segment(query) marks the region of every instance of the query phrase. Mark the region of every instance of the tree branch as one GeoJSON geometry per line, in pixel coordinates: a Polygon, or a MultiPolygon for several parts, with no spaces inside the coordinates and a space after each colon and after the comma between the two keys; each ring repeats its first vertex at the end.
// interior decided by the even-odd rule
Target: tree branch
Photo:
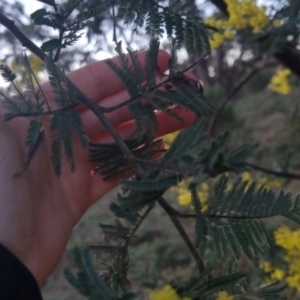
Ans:
{"type": "Polygon", "coordinates": [[[205,265],[204,262],[198,253],[181,224],[176,215],[173,209],[163,197],[160,197],[157,201],[162,207],[168,215],[179,233],[184,241],[194,259],[195,259],[198,268],[199,274],[203,273],[205,269],[205,265]]]}
{"type": "Polygon", "coordinates": [[[16,25],[14,21],[8,18],[1,13],[0,14],[0,24],[4,25],[12,34],[15,38],[19,40],[21,44],[35,54],[42,60],[44,60],[45,55],[43,51],[34,43],[23,34],[16,25]]]}
{"type": "Polygon", "coordinates": [[[212,132],[216,123],[217,119],[222,111],[226,105],[242,88],[249,80],[259,72],[265,68],[274,67],[274,64],[271,63],[264,66],[253,70],[237,85],[234,88],[229,94],[228,96],[224,98],[214,115],[213,114],[207,133],[208,131],[208,136],[211,137],[212,132]]]}

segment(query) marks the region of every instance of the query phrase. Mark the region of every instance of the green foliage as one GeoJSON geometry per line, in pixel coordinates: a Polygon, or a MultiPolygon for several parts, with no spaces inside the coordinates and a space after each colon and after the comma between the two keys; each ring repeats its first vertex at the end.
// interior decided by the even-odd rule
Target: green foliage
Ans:
{"type": "MultiPolygon", "coordinates": [[[[89,147],[90,161],[95,167],[93,171],[100,174],[103,180],[126,178],[134,172],[139,172],[128,180],[121,180],[121,191],[109,208],[117,219],[114,225],[106,224],[99,225],[104,235],[104,242],[81,252],[75,248],[74,255],[78,268],[77,277],[67,268],[64,275],[80,293],[89,299],[138,299],[138,295],[128,292],[129,249],[131,241],[146,217],[157,203],[163,207],[182,237],[197,265],[197,272],[185,284],[181,282],[172,285],[180,296],[195,299],[211,299],[217,291],[225,290],[230,291],[240,299],[248,299],[253,296],[262,299],[276,299],[285,286],[275,282],[268,285],[254,288],[246,272],[240,272],[239,267],[240,259],[254,260],[273,246],[266,224],[266,219],[280,216],[300,225],[300,197],[292,198],[291,194],[282,191],[278,194],[254,183],[243,182],[239,178],[231,187],[225,173],[233,172],[238,173],[247,169],[247,161],[258,147],[257,143],[246,142],[239,146],[229,147],[230,133],[225,131],[214,138],[208,131],[210,116],[216,112],[214,102],[207,98],[197,81],[186,76],[184,71],[178,71],[178,50],[184,46],[189,54],[209,52],[209,31],[214,29],[203,23],[190,1],[118,0],[87,7],[85,0],[69,0],[58,6],[54,0],[41,0],[53,10],[43,8],[33,12],[30,16],[35,25],[57,29],[58,35],[44,38],[40,47],[33,48],[43,60],[54,95],[55,107],[49,104],[36,78],[26,55],[22,55],[22,62],[28,74],[28,92],[24,93],[16,82],[16,75],[8,66],[0,65],[0,72],[4,80],[10,83],[18,96],[12,96],[1,91],[2,103],[8,112],[3,117],[7,121],[19,116],[31,117],[25,142],[26,156],[22,173],[34,158],[43,141],[45,116],[50,120],[51,146],[51,158],[56,176],[62,175],[62,157],[65,156],[71,171],[75,171],[74,135],[83,148],[89,147]],[[119,59],[106,61],[122,82],[129,95],[126,104],[135,122],[136,129],[124,142],[100,143],[88,141],[77,106],[84,104],[94,111],[103,124],[107,125],[106,113],[111,113],[115,109],[91,105],[92,100],[83,95],[66,76],[58,61],[62,52],[78,41],[84,28],[89,25],[88,19],[95,18],[105,13],[112,14],[115,48],[119,59]],[[167,150],[162,152],[162,140],[157,138],[158,129],[157,112],[168,114],[179,122],[183,120],[176,113],[177,107],[191,111],[196,116],[192,126],[181,131],[167,150]],[[150,37],[149,46],[144,61],[140,61],[138,53],[127,48],[128,54],[124,53],[117,35],[117,24],[120,19],[136,33],[143,31],[150,37]],[[177,211],[164,197],[165,192],[182,181],[187,179],[194,214],[186,215],[177,211]],[[160,39],[165,32],[171,44],[168,74],[164,74],[157,66],[160,39]],[[208,198],[206,210],[197,187],[208,179],[218,177],[208,198]],[[191,242],[179,220],[181,217],[194,219],[195,243],[191,242]],[[100,267],[96,268],[89,251],[96,253],[101,259],[100,267]],[[213,260],[207,257],[213,253],[213,260]]],[[[295,28],[295,17],[288,17],[292,13],[285,8],[278,11],[287,21],[280,29],[281,33],[268,45],[268,51],[275,52],[284,49],[287,33],[292,34],[295,28]]],[[[218,97],[221,91],[209,91],[218,97]]],[[[295,44],[299,34],[289,42],[295,44]]],[[[299,11],[299,5],[294,4],[295,11],[299,11]]],[[[110,129],[113,137],[118,133],[110,129]]],[[[257,58],[256,52],[254,48],[252,55],[257,58]]],[[[243,52],[248,47],[241,47],[243,52]]]]}
{"type": "Polygon", "coordinates": [[[0,65],[0,73],[5,82],[11,82],[15,80],[16,79],[16,75],[15,74],[8,66],[4,65],[0,65]]]}
{"type": "Polygon", "coordinates": [[[62,153],[61,149],[63,144],[65,154],[67,159],[69,163],[70,169],[73,173],[75,170],[75,165],[73,149],[72,138],[73,132],[75,132],[83,148],[87,147],[87,140],[81,120],[78,114],[75,110],[70,110],[63,113],[59,112],[55,113],[51,121],[51,126],[52,142],[51,146],[52,154],[51,158],[53,165],[55,173],[59,178],[61,174],[62,163],[61,158],[62,153]]]}
{"type": "MultiPolygon", "coordinates": [[[[90,161],[99,165],[93,170],[102,175],[104,180],[107,180],[115,178],[127,173],[133,168],[124,157],[122,152],[120,148],[114,143],[109,144],[99,143],[90,143],[90,161]]],[[[132,152],[136,158],[146,159],[150,159],[158,153],[161,148],[162,140],[155,140],[151,142],[145,143],[146,138],[142,139],[143,140],[130,138],[124,142],[132,152]]]]}
{"type": "Polygon", "coordinates": [[[55,64],[52,58],[46,55],[45,60],[45,66],[49,75],[49,81],[55,95],[55,100],[58,106],[65,108],[69,105],[74,103],[70,102],[70,101],[74,101],[74,99],[70,98],[70,91],[66,91],[66,90],[63,85],[67,85],[67,81],[65,75],[55,64]]]}
{"type": "MultiPolygon", "coordinates": [[[[262,220],[273,217],[280,215],[292,220],[299,218],[298,210],[294,204],[290,193],[285,193],[281,191],[276,198],[275,193],[262,187],[257,188],[254,182],[247,188],[248,182],[242,182],[238,180],[233,184],[232,188],[228,191],[228,178],[224,175],[214,184],[214,193],[209,198],[207,211],[203,214],[205,219],[208,230],[207,234],[210,236],[210,247],[214,247],[215,255],[221,260],[227,259],[233,257],[238,260],[242,255],[246,255],[251,259],[256,255],[268,250],[272,246],[272,242],[262,220]]],[[[203,236],[203,242],[205,242],[201,227],[198,236],[203,236]]],[[[298,196],[295,201],[299,201],[298,196]]]]}
{"type": "Polygon", "coordinates": [[[171,7],[163,6],[158,2],[151,0],[128,1],[124,0],[119,0],[118,17],[124,19],[126,25],[133,24],[134,31],[138,33],[141,28],[145,28],[146,34],[150,36],[156,36],[161,37],[165,30],[169,39],[175,39],[178,48],[182,47],[184,44],[189,52],[200,52],[209,50],[209,41],[206,32],[208,27],[203,23],[201,18],[191,14],[185,10],[186,4],[178,1],[177,9],[172,9],[171,7]]]}
{"type": "Polygon", "coordinates": [[[90,11],[83,12],[78,14],[76,18],[78,22],[81,22],[91,18],[97,15],[102,13],[103,12],[107,9],[104,5],[99,5],[101,6],[98,6],[89,10],[90,11]]]}
{"type": "Polygon", "coordinates": [[[64,274],[67,279],[79,292],[90,300],[103,299],[107,300],[114,299],[114,295],[104,283],[100,277],[95,269],[94,265],[92,262],[91,257],[88,250],[86,249],[81,253],[79,249],[75,248],[73,253],[75,261],[77,265],[78,269],[77,277],[73,275],[70,269],[65,269],[64,274]]]}

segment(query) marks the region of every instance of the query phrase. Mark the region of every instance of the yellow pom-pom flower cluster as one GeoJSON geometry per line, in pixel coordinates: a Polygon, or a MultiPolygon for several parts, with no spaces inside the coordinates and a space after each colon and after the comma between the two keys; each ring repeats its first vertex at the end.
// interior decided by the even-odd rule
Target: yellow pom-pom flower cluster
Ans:
{"type": "Polygon", "coordinates": [[[149,296],[149,300],[191,300],[190,298],[186,297],[180,297],[177,293],[175,289],[171,286],[169,285],[165,285],[164,287],[156,289],[151,292],[149,296]]]}
{"type": "MultiPolygon", "coordinates": [[[[178,186],[172,188],[171,190],[177,193],[178,195],[177,197],[179,205],[184,206],[191,205],[191,194],[189,190],[188,190],[186,186],[187,186],[186,182],[182,181],[178,186]]],[[[209,195],[209,191],[210,189],[208,184],[206,183],[202,183],[199,188],[198,191],[198,195],[202,204],[202,209],[204,212],[208,210],[207,203],[209,195]]]]}
{"type": "MultiPolygon", "coordinates": [[[[264,176],[256,180],[255,181],[255,182],[258,188],[262,186],[262,185],[267,189],[274,189],[283,187],[284,183],[284,179],[280,179],[270,180],[268,177],[264,176]]],[[[246,188],[247,189],[253,181],[253,180],[250,173],[248,172],[242,172],[241,175],[242,181],[247,181],[249,182],[246,188]]]]}
{"type": "Polygon", "coordinates": [[[300,230],[291,230],[288,226],[284,226],[276,230],[274,234],[275,242],[278,246],[282,247],[285,251],[285,259],[284,259],[288,266],[288,269],[286,273],[285,280],[290,286],[295,288],[300,292],[300,230]]]}
{"type": "Polygon", "coordinates": [[[171,133],[164,136],[163,139],[165,146],[166,150],[167,149],[169,148],[171,144],[177,136],[178,135],[180,131],[176,131],[176,132],[171,133]]]}
{"type": "Polygon", "coordinates": [[[234,299],[233,296],[232,296],[225,291],[220,291],[222,292],[219,292],[217,297],[216,300],[232,300],[234,299]]]}
{"type": "MultiPolygon", "coordinates": [[[[177,198],[179,205],[184,206],[191,205],[191,194],[187,187],[187,182],[183,181],[177,186],[170,189],[178,194],[177,198]]],[[[255,180],[257,188],[261,187],[263,185],[265,189],[275,189],[283,187],[284,183],[284,180],[280,179],[271,180],[265,176],[255,180]]],[[[200,184],[198,188],[198,195],[201,201],[203,208],[203,212],[207,211],[208,207],[208,201],[210,193],[212,192],[211,187],[208,183],[204,182],[205,183],[200,184]]],[[[249,172],[242,172],[241,175],[242,181],[249,181],[246,187],[246,191],[248,189],[252,182],[254,182],[249,172]]],[[[228,185],[227,192],[232,188],[232,185],[229,181],[228,185]]]]}
{"type": "Polygon", "coordinates": [[[269,82],[268,88],[275,92],[285,95],[287,95],[291,93],[292,88],[290,84],[289,83],[289,76],[291,75],[291,71],[288,69],[284,69],[282,70],[278,70],[271,79],[270,84],[269,82]]]}
{"type": "MultiPolygon", "coordinates": [[[[239,30],[247,28],[251,28],[253,33],[256,34],[260,32],[269,22],[269,18],[266,14],[266,6],[259,7],[256,2],[256,0],[225,0],[229,16],[228,20],[213,18],[209,18],[205,20],[205,23],[218,29],[220,33],[215,33],[210,40],[211,48],[218,48],[225,40],[229,40],[233,38],[235,34],[236,30],[239,30]]],[[[273,26],[277,28],[277,27],[281,26],[280,20],[273,20],[273,26]]]]}
{"type": "Polygon", "coordinates": [[[284,280],[289,286],[294,288],[300,291],[300,229],[296,230],[292,230],[286,226],[280,226],[274,233],[275,244],[284,249],[285,254],[284,257],[284,262],[286,263],[286,267],[284,270],[277,268],[270,263],[266,262],[261,263],[260,267],[268,274],[270,281],[275,280],[284,280]]]}

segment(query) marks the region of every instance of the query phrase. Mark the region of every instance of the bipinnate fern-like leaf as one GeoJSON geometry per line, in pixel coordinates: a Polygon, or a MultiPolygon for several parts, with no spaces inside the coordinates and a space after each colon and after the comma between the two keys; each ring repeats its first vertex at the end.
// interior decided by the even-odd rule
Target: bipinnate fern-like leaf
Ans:
{"type": "Polygon", "coordinates": [[[195,244],[197,248],[198,249],[199,249],[202,254],[205,249],[205,247],[207,239],[208,231],[207,227],[207,223],[202,213],[203,213],[203,209],[200,197],[196,188],[196,185],[192,185],[190,186],[191,196],[191,202],[194,210],[196,214],[195,227],[195,244]]]}
{"type": "Polygon", "coordinates": [[[117,217],[125,220],[132,224],[134,224],[138,221],[140,216],[138,210],[136,209],[131,209],[122,207],[119,203],[112,202],[109,207],[110,209],[114,214],[117,217]]]}
{"type": "Polygon", "coordinates": [[[176,72],[177,68],[178,60],[178,53],[177,55],[178,50],[178,46],[175,39],[172,39],[172,45],[170,55],[168,62],[169,74],[172,75],[176,72]]]}
{"type": "Polygon", "coordinates": [[[63,25],[63,22],[58,18],[54,18],[51,16],[51,12],[47,11],[44,7],[33,12],[30,16],[30,17],[33,21],[35,25],[43,25],[51,27],[57,29],[62,29],[63,25]]]}
{"type": "Polygon", "coordinates": [[[16,115],[20,114],[23,112],[20,105],[20,99],[16,98],[16,97],[14,98],[10,97],[0,90],[1,99],[0,100],[0,104],[4,106],[4,107],[9,111],[5,113],[3,117],[4,121],[8,121],[12,119],[16,115]]]}
{"type": "Polygon", "coordinates": [[[227,159],[227,162],[230,164],[234,165],[243,164],[246,160],[248,158],[252,155],[258,147],[258,143],[246,143],[242,145],[233,150],[229,155],[227,159]]]}
{"type": "Polygon", "coordinates": [[[229,257],[239,258],[243,255],[247,255],[250,258],[269,249],[272,244],[271,240],[263,222],[264,219],[280,215],[295,221],[299,220],[299,212],[296,208],[290,193],[284,193],[282,190],[277,197],[274,192],[263,187],[258,188],[254,182],[248,188],[248,182],[242,182],[240,179],[236,181],[230,190],[228,190],[228,178],[224,175],[215,183],[213,195],[208,202],[208,210],[204,213],[207,224],[208,234],[211,239],[211,245],[214,249],[217,256],[221,259],[225,259],[229,257]]]}
{"type": "Polygon", "coordinates": [[[258,298],[260,299],[275,300],[284,299],[280,297],[280,293],[286,289],[288,285],[279,281],[274,281],[274,282],[264,285],[260,287],[253,292],[254,296],[260,297],[258,298]]]}
{"type": "Polygon", "coordinates": [[[102,4],[100,5],[99,5],[86,11],[79,13],[76,18],[78,22],[81,22],[87,20],[100,14],[106,10],[107,8],[107,6],[103,4],[102,4]]]}
{"type": "MultiPolygon", "coordinates": [[[[107,180],[118,177],[120,178],[123,174],[127,173],[132,172],[132,166],[130,165],[120,149],[115,143],[108,144],[104,144],[90,143],[89,150],[90,155],[89,159],[93,164],[98,164],[94,171],[102,175],[104,180],[107,180]]],[[[150,159],[160,151],[162,140],[155,140],[151,142],[146,143],[146,139],[133,139],[124,140],[125,142],[135,157],[145,159],[150,159]]]]}
{"type": "Polygon", "coordinates": [[[67,107],[69,99],[68,100],[68,95],[66,90],[64,87],[66,81],[65,76],[65,75],[56,65],[53,60],[50,56],[45,56],[45,65],[48,73],[49,79],[49,81],[53,90],[55,96],[55,100],[57,104],[61,107],[67,107]]]}
{"type": "Polygon", "coordinates": [[[110,300],[115,299],[115,295],[112,292],[106,285],[98,274],[93,263],[88,249],[85,249],[82,253],[78,248],[74,248],[73,254],[78,270],[77,276],[75,276],[69,268],[64,269],[64,274],[67,280],[83,295],[89,299],[99,299],[110,300]]]}
{"type": "Polygon", "coordinates": [[[76,89],[70,84],[65,75],[63,71],[58,67],[50,56],[45,55],[45,64],[49,77],[49,81],[54,93],[54,98],[58,106],[66,109],[78,104],[77,93],[76,89]]]}
{"type": "Polygon", "coordinates": [[[202,121],[189,127],[185,129],[180,132],[172,143],[170,147],[166,152],[163,157],[162,161],[171,161],[175,159],[179,156],[184,154],[188,151],[193,151],[196,147],[200,148],[203,143],[206,139],[206,137],[204,133],[203,134],[204,126],[204,121],[202,121]]]}
{"type": "Polygon", "coordinates": [[[146,0],[128,1],[122,0],[119,2],[118,13],[118,17],[123,18],[126,25],[133,23],[134,31],[138,32],[143,26],[148,36],[162,36],[165,31],[169,39],[175,39],[179,49],[184,44],[189,52],[199,52],[208,50],[210,48],[207,33],[207,29],[211,29],[203,23],[202,19],[194,14],[192,15],[186,8],[184,1],[178,2],[176,6],[172,7],[162,6],[159,2],[151,0],[146,0]]]}
{"type": "Polygon", "coordinates": [[[62,146],[63,146],[66,157],[69,163],[70,169],[73,173],[75,169],[75,163],[73,149],[73,144],[72,135],[74,131],[76,134],[83,148],[87,147],[88,143],[86,135],[83,126],[82,122],[78,114],[75,110],[70,110],[68,111],[55,113],[51,121],[51,128],[50,126],[52,136],[51,151],[51,158],[53,165],[55,173],[58,177],[61,175],[61,171],[62,163],[61,159],[62,151],[62,146]]]}
{"type": "Polygon", "coordinates": [[[39,148],[44,138],[44,130],[41,122],[37,120],[31,120],[27,131],[27,135],[25,141],[25,145],[27,149],[25,161],[23,168],[20,174],[23,173],[30,163],[34,156],[34,155],[39,148]]]}
{"type": "Polygon", "coordinates": [[[146,68],[148,73],[146,74],[136,52],[129,51],[129,56],[126,56],[122,51],[120,43],[116,48],[119,55],[119,63],[117,64],[111,60],[107,60],[107,63],[123,82],[131,97],[134,101],[128,105],[129,110],[132,114],[136,123],[136,132],[131,136],[136,136],[137,139],[141,139],[146,136],[149,141],[153,138],[153,134],[158,128],[156,115],[155,115],[152,104],[140,102],[145,94],[147,86],[144,83],[147,76],[154,85],[155,83],[155,76],[157,55],[158,53],[157,43],[152,42],[146,57],[146,63],[150,64],[146,68]]]}
{"type": "MultiPolygon", "coordinates": [[[[139,74],[136,74],[134,69],[128,56],[127,56],[122,52],[121,47],[121,45],[118,49],[118,51],[119,57],[118,55],[119,60],[118,64],[114,62],[114,61],[110,59],[106,60],[106,62],[109,66],[119,77],[120,78],[127,89],[131,97],[137,97],[139,94],[141,97],[141,91],[140,89],[144,76],[140,79],[139,74]]],[[[135,65],[139,65],[138,59],[136,56],[132,56],[133,60],[138,60],[134,62],[135,65]]]]}
{"type": "Polygon", "coordinates": [[[57,38],[52,38],[54,39],[51,39],[45,42],[41,45],[41,49],[46,52],[50,52],[58,48],[64,48],[67,46],[63,45],[62,46],[62,42],[61,40],[57,38]]]}
{"type": "Polygon", "coordinates": [[[207,100],[198,90],[198,94],[194,93],[196,89],[190,86],[188,87],[182,84],[180,86],[176,86],[176,90],[164,91],[158,89],[154,91],[153,95],[159,99],[163,101],[168,101],[174,105],[182,107],[187,109],[197,114],[197,115],[207,117],[212,111],[211,107],[206,104],[207,100]]]}
{"type": "Polygon", "coordinates": [[[68,13],[72,12],[76,7],[84,1],[82,0],[68,0],[62,7],[62,8],[65,14],[66,12],[68,13]]]}
{"type": "Polygon", "coordinates": [[[247,275],[243,272],[236,272],[234,273],[225,275],[217,277],[213,279],[208,280],[202,283],[199,287],[197,291],[198,295],[203,295],[207,296],[218,290],[223,287],[226,286],[234,285],[235,284],[245,277],[247,275]]]}
{"type": "Polygon", "coordinates": [[[117,222],[117,224],[116,225],[104,224],[100,223],[99,226],[101,229],[105,237],[110,240],[118,241],[123,240],[128,237],[128,236],[130,232],[129,228],[124,227],[121,223],[122,222],[117,222]]]}
{"type": "Polygon", "coordinates": [[[273,191],[267,189],[262,186],[258,188],[254,182],[247,188],[248,183],[247,181],[243,182],[240,179],[235,182],[232,188],[228,192],[228,178],[224,175],[222,175],[215,185],[214,190],[214,198],[211,203],[208,204],[208,214],[222,217],[224,216],[238,218],[265,218],[280,215],[287,215],[292,212],[293,204],[291,193],[284,193],[282,190],[277,197],[273,191]]]}
{"type": "Polygon", "coordinates": [[[192,180],[190,184],[192,185],[200,183],[204,181],[209,177],[224,173],[225,171],[235,169],[241,171],[245,170],[246,166],[246,160],[255,150],[257,146],[256,144],[246,143],[231,151],[228,150],[229,134],[228,132],[224,132],[214,139],[208,144],[203,143],[208,139],[204,131],[204,126],[205,118],[201,121],[180,132],[162,158],[162,162],[171,162],[176,165],[183,166],[186,170],[184,176],[193,176],[192,180]]]}
{"type": "Polygon", "coordinates": [[[146,75],[146,82],[148,89],[149,89],[153,88],[156,84],[156,78],[155,76],[157,71],[161,71],[156,69],[158,68],[157,64],[157,60],[160,43],[159,39],[153,39],[152,38],[149,44],[149,48],[146,54],[145,60],[146,66],[145,77],[146,75]]]}
{"type": "Polygon", "coordinates": [[[1,63],[0,68],[0,73],[2,77],[5,82],[11,82],[15,80],[17,76],[16,75],[7,65],[2,65],[1,63]]]}
{"type": "Polygon", "coordinates": [[[246,274],[240,271],[227,273],[228,274],[220,274],[214,278],[208,279],[209,268],[198,276],[193,276],[190,280],[186,282],[184,286],[177,288],[178,292],[182,297],[186,296],[192,299],[197,299],[200,295],[201,299],[210,299],[210,296],[215,292],[225,287],[228,288],[239,283],[239,282],[245,278],[246,274]]]}

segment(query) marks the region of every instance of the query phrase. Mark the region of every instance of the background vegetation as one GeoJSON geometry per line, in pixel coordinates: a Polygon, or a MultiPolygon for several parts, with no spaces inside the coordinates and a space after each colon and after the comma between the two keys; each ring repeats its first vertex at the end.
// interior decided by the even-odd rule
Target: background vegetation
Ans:
{"type": "MultiPolygon", "coordinates": [[[[300,180],[299,95],[300,57],[299,48],[300,2],[296,0],[266,1],[242,0],[174,1],[135,1],[151,10],[153,3],[170,6],[175,12],[185,6],[188,17],[201,19],[211,30],[207,31],[212,51],[191,70],[201,81],[204,87],[204,94],[215,108],[204,128],[211,140],[218,141],[218,137],[227,130],[230,134],[225,153],[229,153],[238,146],[249,143],[259,143],[250,159],[239,167],[233,164],[221,171],[215,168],[223,152],[221,139],[209,148],[210,153],[216,151],[214,164],[206,177],[200,179],[196,191],[197,197],[190,192],[191,176],[166,192],[164,199],[184,216],[195,214],[195,197],[201,200],[201,214],[213,214],[211,201],[216,195],[216,184],[223,180],[225,171],[227,178],[226,193],[234,188],[236,180],[240,178],[244,193],[256,187],[264,186],[266,191],[273,191],[278,195],[281,189],[292,193],[294,200],[299,190],[300,180]]],[[[205,233],[202,241],[195,239],[199,231],[193,218],[182,218],[182,225],[190,239],[195,241],[197,251],[208,265],[209,280],[225,275],[223,284],[211,283],[212,289],[206,296],[204,289],[196,295],[188,292],[194,286],[192,280],[195,273],[195,263],[178,233],[162,208],[156,205],[139,229],[138,233],[132,240],[129,247],[130,265],[127,285],[133,291],[139,290],[141,299],[159,300],[164,299],[217,299],[221,300],[240,299],[300,299],[300,231],[295,223],[299,223],[298,216],[287,220],[282,212],[272,214],[273,218],[267,218],[267,214],[254,218],[262,222],[270,241],[265,244],[251,228],[251,222],[245,215],[245,235],[240,238],[242,249],[236,252],[225,248],[225,244],[230,242],[225,230],[232,225],[224,221],[221,225],[225,232],[223,236],[218,232],[210,240],[205,233]]],[[[115,32],[111,32],[109,24],[114,21],[113,10],[105,9],[95,15],[80,33],[70,38],[67,50],[61,49],[59,62],[62,67],[69,70],[95,60],[103,50],[113,55],[115,44],[111,41],[114,33],[131,49],[148,47],[144,27],[136,33],[130,25],[124,27],[122,18],[115,23],[115,32]],[[82,33],[81,46],[75,43],[82,33]]],[[[78,258],[76,265],[72,252],[75,246],[97,245],[106,241],[98,225],[112,223],[115,218],[108,208],[111,201],[116,199],[115,190],[92,207],[75,229],[62,262],[43,289],[44,299],[85,299],[77,290],[72,288],[63,275],[63,271],[67,266],[74,274],[78,269],[78,258]]],[[[52,27],[36,26],[36,20],[25,13],[25,3],[14,0],[0,3],[0,13],[13,19],[26,36],[40,45],[58,34],[52,27]]],[[[0,27],[1,61],[12,69],[21,78],[29,80],[28,73],[16,58],[23,48],[5,27],[0,27]]],[[[197,61],[203,54],[196,51],[185,51],[189,46],[186,40],[180,52],[182,56],[178,69],[184,69],[197,61]]],[[[108,256],[95,247],[91,250],[95,267],[103,279],[103,260],[108,260],[108,256]]],[[[34,54],[29,54],[29,60],[36,77],[41,80],[47,77],[40,60],[34,54]]],[[[105,1],[83,0],[74,9],[73,14],[88,11],[97,6],[105,5],[105,1]]],[[[163,34],[161,46],[172,52],[172,44],[163,34]]],[[[173,142],[177,134],[164,137],[167,145],[173,142]]],[[[128,19],[135,2],[126,1],[132,4],[129,8],[128,19]]],[[[152,38],[158,32],[147,32],[152,38]]],[[[255,201],[252,193],[247,201],[255,201]]],[[[222,216],[226,219],[230,214],[229,208],[227,213],[222,216]]],[[[112,1],[117,5],[127,2],[112,1]]],[[[48,4],[53,1],[39,1],[48,4]]],[[[246,210],[245,200],[242,207],[246,210]]]]}

